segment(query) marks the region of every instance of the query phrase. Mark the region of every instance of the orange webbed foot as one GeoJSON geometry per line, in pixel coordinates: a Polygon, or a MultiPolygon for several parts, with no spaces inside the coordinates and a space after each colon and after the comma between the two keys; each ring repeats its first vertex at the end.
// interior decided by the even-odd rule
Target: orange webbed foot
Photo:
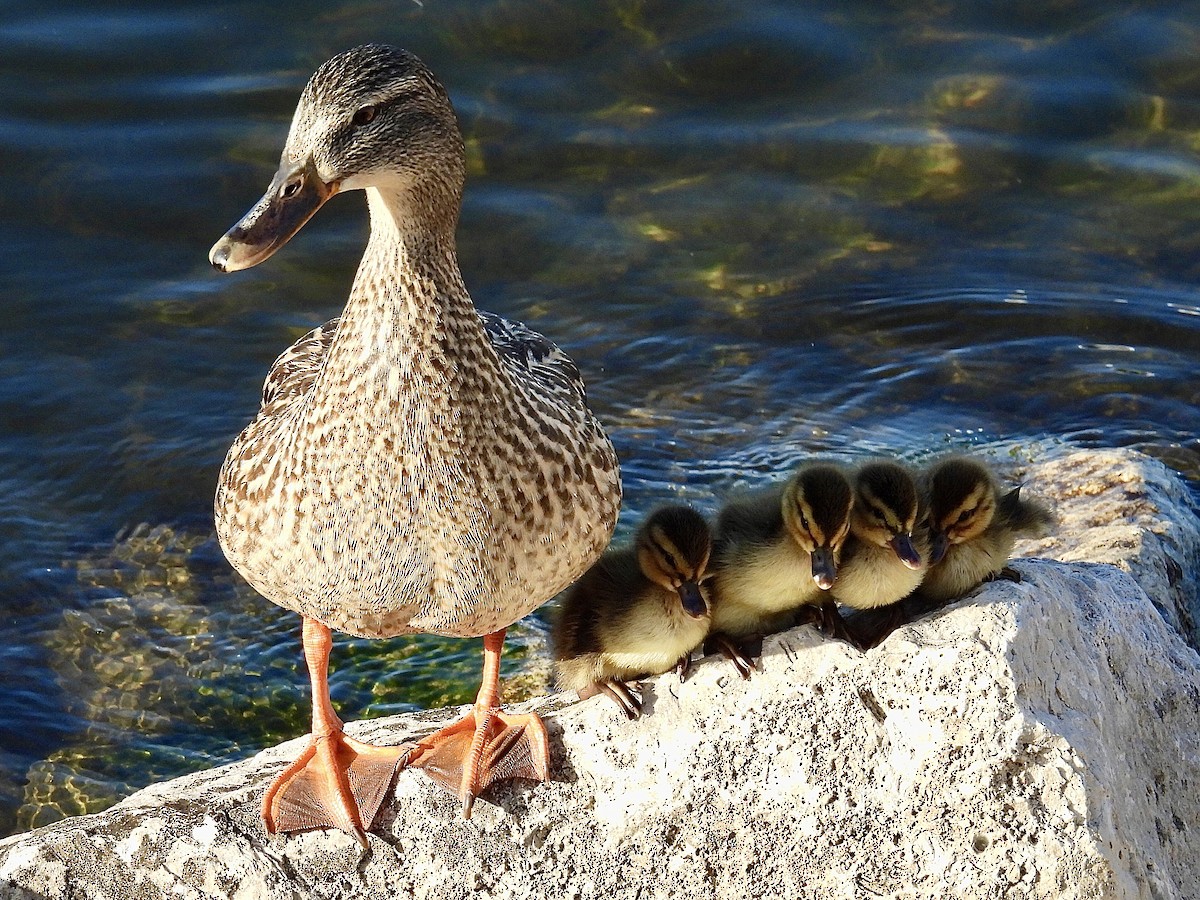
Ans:
{"type": "Polygon", "coordinates": [[[333,827],[351,834],[365,848],[369,847],[365,834],[371,827],[397,771],[404,766],[413,749],[411,745],[396,747],[380,747],[358,741],[339,732],[314,737],[301,756],[279,775],[268,789],[263,799],[262,814],[268,833],[286,833],[333,827]]]}
{"type": "Polygon", "coordinates": [[[481,710],[477,706],[462,719],[419,741],[407,764],[422,768],[441,786],[460,798],[464,818],[470,818],[475,799],[495,781],[520,778],[541,782],[549,780],[549,745],[545,726],[535,714],[507,714],[496,708],[481,710]]]}

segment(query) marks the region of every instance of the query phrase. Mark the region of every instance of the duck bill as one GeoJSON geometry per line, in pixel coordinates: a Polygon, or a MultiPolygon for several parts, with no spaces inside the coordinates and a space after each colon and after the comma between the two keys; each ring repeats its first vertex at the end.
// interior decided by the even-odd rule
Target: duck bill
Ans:
{"type": "Polygon", "coordinates": [[[831,549],[824,547],[818,547],[811,552],[812,577],[815,583],[822,590],[829,590],[835,582],[837,573],[837,564],[831,549]]]}
{"type": "Polygon", "coordinates": [[[683,610],[690,616],[694,618],[699,618],[708,614],[708,607],[698,585],[694,580],[682,583],[677,589],[683,610]]]}
{"type": "Polygon", "coordinates": [[[945,556],[949,546],[949,538],[945,532],[935,532],[932,538],[929,561],[930,565],[937,565],[945,556]]]}
{"type": "Polygon", "coordinates": [[[310,156],[302,165],[281,164],[264,196],[210,249],[209,260],[216,269],[223,272],[239,271],[261,263],[287,242],[338,189],[337,183],[327,184],[320,177],[310,156]]]}
{"type": "Polygon", "coordinates": [[[895,535],[889,543],[899,559],[910,569],[918,569],[922,564],[922,558],[913,543],[911,534],[907,533],[895,535]]]}

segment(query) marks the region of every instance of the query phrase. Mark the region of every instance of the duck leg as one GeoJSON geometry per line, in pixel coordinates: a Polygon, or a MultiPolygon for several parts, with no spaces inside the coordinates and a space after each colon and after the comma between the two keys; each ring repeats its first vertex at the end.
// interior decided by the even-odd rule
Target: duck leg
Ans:
{"type": "Polygon", "coordinates": [[[858,635],[851,630],[842,616],[835,601],[830,598],[825,598],[818,608],[819,627],[824,633],[833,638],[844,641],[859,650],[867,649],[858,635]]]}
{"type": "Polygon", "coordinates": [[[493,782],[513,778],[524,778],[545,782],[549,777],[548,735],[542,721],[534,714],[519,715],[500,712],[498,703],[499,665],[506,629],[484,636],[484,663],[482,684],[472,710],[460,720],[419,741],[409,760],[409,765],[421,767],[439,784],[458,796],[462,804],[464,818],[470,818],[475,798],[493,782]]]}
{"type": "Polygon", "coordinates": [[[621,709],[628,719],[634,720],[639,717],[642,707],[640,697],[634,693],[624,681],[615,678],[597,681],[577,691],[579,698],[584,700],[602,693],[614,701],[621,709]]]}
{"type": "Polygon", "coordinates": [[[1022,577],[1019,571],[1009,565],[1005,565],[999,572],[991,573],[982,580],[987,582],[1004,579],[1011,582],[1018,583],[1022,583],[1022,577]]]}
{"type": "Polygon", "coordinates": [[[718,651],[730,661],[743,679],[749,679],[756,666],[756,662],[762,655],[762,635],[749,635],[737,640],[721,632],[710,635],[705,641],[703,649],[706,655],[718,651]]]}
{"type": "Polygon", "coordinates": [[[674,669],[678,676],[680,683],[684,682],[691,670],[692,662],[691,651],[687,651],[676,663],[674,669]]]}
{"type": "Polygon", "coordinates": [[[306,617],[303,622],[302,642],[310,677],[313,707],[310,743],[297,760],[287,767],[269,787],[263,799],[262,816],[268,833],[284,833],[331,827],[338,828],[354,836],[364,848],[369,848],[365,834],[369,830],[397,770],[405,764],[412,746],[380,747],[354,740],[343,733],[343,724],[332,708],[328,688],[328,659],[332,644],[331,629],[317,621],[306,617]]]}

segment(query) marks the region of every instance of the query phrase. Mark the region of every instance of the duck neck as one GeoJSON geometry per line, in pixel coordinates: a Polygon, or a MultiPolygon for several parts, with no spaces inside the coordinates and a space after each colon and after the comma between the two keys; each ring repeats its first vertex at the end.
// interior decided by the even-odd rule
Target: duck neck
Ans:
{"type": "Polygon", "coordinates": [[[338,338],[329,363],[336,366],[343,352],[358,365],[370,359],[387,366],[411,367],[488,343],[458,268],[453,221],[433,223],[411,213],[411,199],[404,194],[386,195],[374,187],[367,192],[371,223],[370,236],[339,326],[338,338]]]}

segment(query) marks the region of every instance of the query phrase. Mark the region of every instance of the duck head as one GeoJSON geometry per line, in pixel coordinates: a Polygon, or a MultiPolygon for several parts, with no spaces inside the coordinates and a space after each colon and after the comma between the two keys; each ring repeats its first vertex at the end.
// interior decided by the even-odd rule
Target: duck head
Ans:
{"type": "Polygon", "coordinates": [[[907,568],[918,569],[924,564],[913,540],[913,533],[919,519],[920,505],[916,484],[908,470],[896,463],[885,461],[866,463],[857,472],[855,478],[855,499],[851,517],[851,531],[862,541],[880,546],[890,547],[907,568]]]}
{"type": "Polygon", "coordinates": [[[929,509],[929,524],[931,540],[930,563],[935,564],[941,560],[950,546],[972,540],[982,534],[991,524],[996,513],[997,495],[994,481],[988,469],[978,461],[963,457],[951,457],[936,464],[927,473],[924,480],[929,509]]]}
{"type": "Polygon", "coordinates": [[[457,223],[465,171],[463,144],[451,103],[443,86],[420,60],[409,52],[378,43],[347,50],[324,63],[309,80],[298,103],[278,168],[264,196],[210,249],[209,260],[216,269],[227,273],[258,265],[288,241],[331,196],[347,190],[375,188],[400,228],[419,225],[452,233],[457,223]]]}
{"type": "Polygon", "coordinates": [[[682,610],[694,619],[709,615],[711,604],[707,584],[711,577],[707,570],[712,545],[709,527],[703,516],[687,506],[667,506],[654,511],[640,528],[635,542],[639,567],[649,580],[677,596],[682,610]]]}
{"type": "Polygon", "coordinates": [[[781,506],[785,527],[797,545],[811,555],[812,578],[820,589],[829,590],[835,582],[842,546],[849,532],[853,499],[852,487],[846,475],[837,466],[826,464],[812,464],[801,467],[786,484],[781,499],[781,506]]]}

